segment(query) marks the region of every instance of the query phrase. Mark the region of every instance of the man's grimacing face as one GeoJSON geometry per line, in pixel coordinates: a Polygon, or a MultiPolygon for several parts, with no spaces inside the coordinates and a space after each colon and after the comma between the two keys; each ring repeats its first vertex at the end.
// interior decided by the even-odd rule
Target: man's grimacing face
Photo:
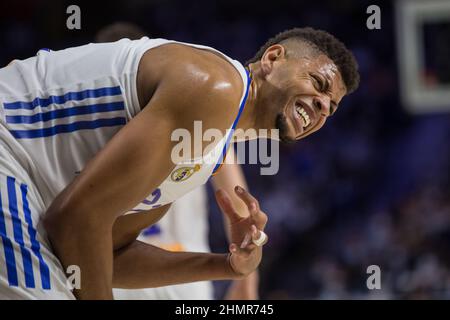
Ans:
{"type": "Polygon", "coordinates": [[[319,54],[312,57],[286,57],[284,49],[277,45],[270,53],[270,47],[261,61],[261,66],[266,75],[265,82],[262,86],[266,117],[262,117],[267,121],[271,121],[271,127],[275,124],[275,128],[279,129],[280,140],[284,142],[293,142],[303,138],[318,130],[324,125],[327,118],[335,112],[340,101],[346,93],[346,88],[336,65],[325,54],[319,54]]]}

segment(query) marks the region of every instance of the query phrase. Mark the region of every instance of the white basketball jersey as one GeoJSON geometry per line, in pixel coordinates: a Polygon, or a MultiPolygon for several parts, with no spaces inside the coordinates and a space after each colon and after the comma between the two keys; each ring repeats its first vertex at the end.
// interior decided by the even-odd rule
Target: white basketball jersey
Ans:
{"type": "MultiPolygon", "coordinates": [[[[136,86],[136,78],[139,62],[143,54],[148,50],[165,44],[178,42],[161,39],[150,39],[146,37],[134,41],[123,39],[113,43],[91,44],[58,51],[40,50],[36,56],[25,60],[16,60],[6,67],[0,70],[0,139],[13,150],[22,167],[26,170],[37,185],[47,206],[75,177],[105,144],[129,121],[140,112],[136,86]]],[[[205,158],[178,164],[164,182],[129,213],[155,208],[172,202],[194,188],[206,182],[216,167],[216,163],[223,155],[231,137],[231,133],[220,141],[205,158]]],[[[249,82],[248,74],[240,63],[211,48],[192,44],[180,43],[190,46],[219,53],[237,69],[243,80],[244,88],[239,106],[229,106],[236,109],[236,120],[229,128],[234,129],[247,97],[249,82]]]]}

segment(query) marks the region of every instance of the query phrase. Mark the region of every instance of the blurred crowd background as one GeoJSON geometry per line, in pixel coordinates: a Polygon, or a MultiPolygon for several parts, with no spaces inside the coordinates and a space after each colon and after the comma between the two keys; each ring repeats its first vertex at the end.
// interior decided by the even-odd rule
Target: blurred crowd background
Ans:
{"type": "MultiPolygon", "coordinates": [[[[160,37],[211,46],[242,62],[250,58],[267,39],[279,32],[293,27],[310,26],[329,31],[342,40],[354,53],[360,65],[361,83],[359,90],[343,100],[339,110],[320,132],[293,146],[281,146],[280,172],[274,176],[260,176],[258,165],[245,165],[244,169],[251,189],[270,218],[267,231],[270,238],[260,270],[261,299],[371,299],[424,299],[431,298],[450,299],[450,113],[409,114],[400,102],[396,48],[394,1],[371,1],[363,0],[321,1],[281,0],[269,2],[253,0],[177,1],[171,0],[84,1],[1,1],[0,6],[0,64],[4,67],[10,60],[27,58],[43,47],[59,49],[91,42],[99,29],[112,22],[127,21],[138,24],[152,37],[160,37]],[[81,7],[82,21],[81,30],[67,30],[66,25],[66,7],[76,3],[81,7]],[[367,30],[366,25],[366,7],[377,3],[381,9],[381,30],[367,30]],[[367,290],[367,267],[374,264],[381,268],[382,290],[367,290]]],[[[213,251],[226,251],[226,242],[221,216],[210,193],[211,244],[213,251]]],[[[222,297],[227,282],[216,282],[216,297],[222,297]]]]}

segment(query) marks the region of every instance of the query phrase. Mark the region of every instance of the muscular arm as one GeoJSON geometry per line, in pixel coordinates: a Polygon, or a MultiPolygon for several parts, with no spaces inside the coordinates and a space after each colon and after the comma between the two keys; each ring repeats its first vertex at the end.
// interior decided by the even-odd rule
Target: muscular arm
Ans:
{"type": "MultiPolygon", "coordinates": [[[[252,243],[243,248],[237,249],[234,241],[230,246],[231,255],[206,253],[170,252],[135,240],[133,243],[120,249],[115,252],[113,282],[115,287],[122,288],[136,288],[155,287],[181,283],[205,280],[240,279],[247,276],[255,270],[261,260],[262,248],[252,243]]],[[[259,235],[259,230],[263,231],[267,221],[267,216],[260,210],[258,201],[246,191],[238,188],[235,192],[251,213],[247,218],[241,218],[233,207],[230,197],[223,190],[216,192],[216,199],[222,211],[230,221],[230,234],[233,241],[242,237],[252,229],[252,239],[257,239],[259,235]]]]}
{"type": "MultiPolygon", "coordinates": [[[[209,115],[204,119],[205,127],[217,127],[224,130],[228,125],[233,115],[227,113],[230,105],[237,105],[241,92],[232,85],[228,86],[216,85],[225,81],[228,77],[219,77],[204,70],[202,62],[193,59],[191,63],[164,65],[176,60],[168,58],[166,54],[164,59],[152,57],[151,61],[162,61],[159,68],[150,68],[148,64],[140,65],[139,69],[156,76],[164,75],[155,81],[154,87],[148,86],[147,90],[152,92],[152,96],[145,108],[111,139],[107,144],[87,165],[79,176],[57,196],[46,212],[44,223],[55,253],[65,268],[70,265],[79,265],[82,274],[81,289],[74,291],[78,299],[112,299],[113,263],[113,226],[117,218],[140,202],[166,178],[174,167],[170,157],[173,144],[170,140],[171,132],[180,127],[190,129],[197,114],[209,115]],[[216,113],[200,112],[211,107],[211,98],[215,103],[216,113]],[[195,67],[204,73],[188,72],[195,67]]],[[[153,263],[160,258],[153,257],[153,263]]]]}
{"type": "MultiPolygon", "coordinates": [[[[235,186],[238,185],[246,189],[248,189],[245,177],[241,167],[237,162],[237,159],[233,147],[231,146],[226,159],[227,160],[222,166],[218,172],[212,179],[212,183],[215,190],[222,189],[226,191],[230,195],[232,203],[238,214],[242,217],[248,217],[249,214],[246,206],[236,195],[234,191],[235,186]],[[233,162],[227,162],[230,158],[234,160],[233,162]]],[[[240,279],[233,281],[225,296],[226,299],[242,300],[243,299],[258,299],[258,280],[259,282],[258,270],[243,279],[240,279]]],[[[225,230],[230,241],[230,222],[226,215],[224,215],[225,230]]]]}
{"type": "Polygon", "coordinates": [[[123,249],[116,251],[114,259],[114,276],[113,281],[114,287],[119,288],[133,289],[155,287],[198,281],[231,279],[238,278],[236,274],[231,268],[227,260],[228,254],[199,253],[181,252],[171,252],[139,241],[135,241],[130,245],[123,249]]]}
{"type": "MultiPolygon", "coordinates": [[[[226,157],[224,164],[220,168],[218,172],[213,177],[211,181],[213,186],[215,190],[222,189],[226,191],[230,196],[233,205],[240,216],[245,217],[249,216],[247,208],[243,202],[238,198],[234,192],[235,185],[239,185],[245,189],[248,189],[245,177],[243,172],[239,164],[237,164],[237,159],[234,150],[233,145],[231,145],[226,157]],[[229,162],[231,157],[232,160],[233,158],[233,162],[229,162]]],[[[229,222],[224,215],[225,221],[227,226],[229,226],[229,222]]],[[[227,236],[229,237],[229,228],[227,227],[225,231],[227,232],[227,236]]]]}
{"type": "Polygon", "coordinates": [[[232,279],[235,275],[227,262],[227,255],[221,254],[210,254],[167,251],[152,245],[135,240],[143,229],[155,223],[167,212],[169,205],[142,213],[122,216],[115,221],[113,230],[114,248],[113,287],[131,289],[156,287],[202,280],[211,280],[232,279]]]}
{"type": "Polygon", "coordinates": [[[113,244],[112,229],[116,218],[131,209],[160,184],[173,167],[170,158],[170,144],[168,140],[172,125],[170,120],[160,121],[144,110],[118,133],[88,164],[81,174],[54,200],[45,217],[46,228],[54,250],[64,267],[71,265],[78,265],[82,271],[81,288],[74,293],[80,299],[103,298],[108,299],[112,298],[111,284],[112,280],[113,244]],[[154,135],[147,134],[148,125],[157,128],[154,135]],[[157,145],[160,152],[153,152],[157,145]],[[142,179],[143,175],[148,179],[142,179]]]}

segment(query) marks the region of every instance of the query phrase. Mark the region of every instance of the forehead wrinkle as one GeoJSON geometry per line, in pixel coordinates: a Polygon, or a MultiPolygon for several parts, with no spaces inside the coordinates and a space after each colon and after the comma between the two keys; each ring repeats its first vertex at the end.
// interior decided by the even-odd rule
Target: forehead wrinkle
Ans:
{"type": "Polygon", "coordinates": [[[339,100],[340,101],[345,94],[345,87],[339,86],[339,79],[341,78],[339,71],[338,71],[335,76],[334,78],[328,77],[326,77],[327,81],[329,81],[329,85],[330,91],[329,89],[330,103],[332,103],[337,108],[339,104],[339,102],[333,99],[340,96],[340,91],[344,92],[339,100]],[[338,80],[336,81],[335,82],[336,77],[338,80]]]}
{"type": "Polygon", "coordinates": [[[317,58],[317,62],[320,66],[318,68],[318,72],[322,73],[324,75],[329,78],[333,78],[337,76],[339,72],[339,70],[335,63],[329,57],[325,55],[321,55],[321,56],[317,58]],[[323,60],[325,61],[320,61],[323,60]]]}
{"type": "MultiPolygon", "coordinates": [[[[329,62],[326,70],[323,69],[323,67],[319,70],[329,82],[330,83],[331,95],[332,97],[335,93],[340,96],[340,91],[342,91],[342,96],[346,95],[345,94],[346,88],[344,83],[343,82],[341,74],[338,68],[334,62],[330,60],[330,62],[329,62]],[[325,71],[326,73],[322,72],[325,71]]],[[[337,105],[338,104],[336,101],[332,101],[337,105]]],[[[329,59],[328,57],[325,58],[329,59]]]]}
{"type": "MultiPolygon", "coordinates": [[[[331,100],[335,96],[336,98],[340,97],[339,102],[344,95],[345,97],[346,87],[343,81],[342,76],[339,69],[335,63],[324,53],[319,54],[314,56],[310,56],[296,57],[295,59],[301,60],[301,68],[296,68],[295,73],[296,73],[295,77],[298,79],[310,79],[309,72],[317,72],[323,76],[329,82],[330,86],[331,100]]],[[[336,106],[339,104],[337,101],[333,100],[336,106]]]]}

